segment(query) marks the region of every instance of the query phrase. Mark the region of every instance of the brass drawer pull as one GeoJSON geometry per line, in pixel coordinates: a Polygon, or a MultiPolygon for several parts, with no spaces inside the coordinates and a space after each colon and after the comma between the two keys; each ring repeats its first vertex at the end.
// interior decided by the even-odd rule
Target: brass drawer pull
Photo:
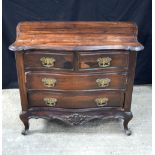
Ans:
{"type": "Polygon", "coordinates": [[[56,105],[57,99],[55,98],[45,98],[43,99],[46,105],[51,106],[55,106],[56,105]]]}
{"type": "Polygon", "coordinates": [[[95,101],[98,107],[99,106],[103,106],[107,105],[109,99],[105,97],[103,98],[96,98],[95,101]]]}
{"type": "Polygon", "coordinates": [[[46,67],[53,67],[56,60],[54,58],[50,57],[42,57],[40,60],[43,66],[46,67]]]}
{"type": "Polygon", "coordinates": [[[54,87],[56,83],[56,79],[47,78],[43,78],[42,81],[45,87],[54,87]]]}
{"type": "Polygon", "coordinates": [[[112,59],[109,57],[104,57],[102,58],[98,58],[97,60],[99,67],[106,67],[110,66],[110,63],[112,59]]]}
{"type": "Polygon", "coordinates": [[[96,82],[99,88],[100,87],[108,87],[111,81],[109,78],[105,78],[101,79],[97,79],[96,82]]]}

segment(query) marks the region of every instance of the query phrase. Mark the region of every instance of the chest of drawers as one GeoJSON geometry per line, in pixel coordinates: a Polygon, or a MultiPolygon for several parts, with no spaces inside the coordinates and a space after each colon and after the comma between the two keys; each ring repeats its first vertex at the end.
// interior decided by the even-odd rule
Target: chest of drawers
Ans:
{"type": "Polygon", "coordinates": [[[124,129],[126,134],[130,136],[131,132],[128,128],[128,122],[132,119],[131,105],[132,93],[136,60],[136,51],[140,51],[144,48],[137,40],[137,28],[135,24],[128,22],[23,22],[17,25],[17,36],[16,40],[9,48],[10,50],[15,51],[18,77],[21,100],[22,111],[19,117],[25,126],[23,133],[25,136],[29,128],[29,119],[32,118],[59,119],[71,125],[76,125],[83,124],[94,119],[119,118],[124,119],[124,129]]]}

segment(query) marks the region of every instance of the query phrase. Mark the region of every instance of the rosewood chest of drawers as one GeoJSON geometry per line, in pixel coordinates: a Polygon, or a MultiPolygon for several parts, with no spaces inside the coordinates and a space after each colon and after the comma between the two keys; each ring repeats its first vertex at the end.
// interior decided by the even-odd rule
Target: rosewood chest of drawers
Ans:
{"type": "Polygon", "coordinates": [[[15,51],[18,77],[21,100],[22,111],[20,115],[20,119],[24,124],[25,128],[22,134],[27,134],[29,127],[29,119],[32,118],[58,119],[72,125],[76,125],[83,124],[94,119],[119,118],[123,120],[124,129],[126,134],[130,136],[131,132],[128,128],[128,122],[132,119],[131,105],[132,93],[136,60],[136,51],[142,51],[143,47],[137,40],[137,29],[136,25],[130,22],[23,22],[18,24],[17,29],[17,36],[16,40],[9,48],[10,50],[15,51]]]}

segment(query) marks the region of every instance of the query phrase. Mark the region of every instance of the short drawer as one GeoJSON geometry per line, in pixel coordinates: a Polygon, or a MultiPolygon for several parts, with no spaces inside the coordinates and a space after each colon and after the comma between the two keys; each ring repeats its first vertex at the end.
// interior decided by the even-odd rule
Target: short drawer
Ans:
{"type": "Polygon", "coordinates": [[[48,89],[55,90],[53,89],[68,90],[81,90],[100,89],[125,89],[126,85],[126,73],[120,73],[122,74],[117,73],[101,74],[75,74],[71,73],[67,75],[65,74],[59,74],[43,73],[31,72],[26,74],[26,84],[28,89],[48,89]]]}
{"type": "Polygon", "coordinates": [[[93,70],[104,69],[121,68],[127,68],[128,66],[128,52],[103,52],[105,53],[98,52],[100,53],[96,52],[95,53],[91,52],[87,53],[88,52],[82,53],[83,52],[79,53],[79,70],[93,70]]]}
{"type": "Polygon", "coordinates": [[[40,91],[29,91],[28,94],[29,105],[30,107],[35,106],[44,106],[60,108],[86,108],[105,107],[119,107],[123,106],[124,97],[124,93],[120,91],[102,91],[84,92],[58,92],[40,91]]]}
{"type": "Polygon", "coordinates": [[[32,53],[30,52],[26,52],[24,55],[24,63],[25,69],[30,70],[43,70],[47,69],[48,70],[52,69],[59,70],[73,70],[73,53],[70,52],[66,53],[51,53],[43,51],[41,52],[36,52],[32,53]]]}

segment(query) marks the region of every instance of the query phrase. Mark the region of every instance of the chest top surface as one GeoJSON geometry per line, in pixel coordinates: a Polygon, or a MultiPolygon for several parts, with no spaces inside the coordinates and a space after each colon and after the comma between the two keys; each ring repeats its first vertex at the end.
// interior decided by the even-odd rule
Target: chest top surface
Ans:
{"type": "Polygon", "coordinates": [[[134,23],[128,22],[88,22],[80,21],[78,22],[22,22],[17,25],[17,33],[16,40],[9,48],[10,50],[15,51],[19,51],[35,49],[45,49],[56,50],[79,51],[86,50],[84,51],[91,50],[100,50],[113,49],[126,50],[139,51],[143,49],[143,47],[137,40],[137,27],[134,23]]]}

